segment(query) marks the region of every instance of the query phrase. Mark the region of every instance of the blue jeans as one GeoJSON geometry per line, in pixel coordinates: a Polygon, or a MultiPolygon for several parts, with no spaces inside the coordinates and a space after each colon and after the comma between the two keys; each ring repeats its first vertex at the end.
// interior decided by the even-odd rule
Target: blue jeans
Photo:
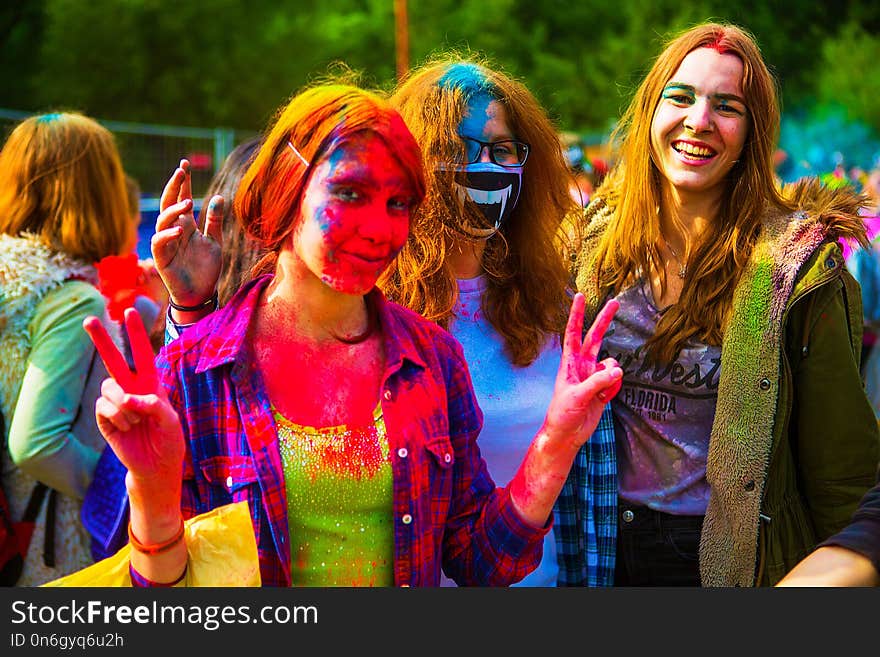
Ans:
{"type": "Polygon", "coordinates": [[[703,516],[677,516],[634,505],[619,498],[618,503],[618,528],[615,579],[614,586],[700,586],[698,553],[703,516]]]}

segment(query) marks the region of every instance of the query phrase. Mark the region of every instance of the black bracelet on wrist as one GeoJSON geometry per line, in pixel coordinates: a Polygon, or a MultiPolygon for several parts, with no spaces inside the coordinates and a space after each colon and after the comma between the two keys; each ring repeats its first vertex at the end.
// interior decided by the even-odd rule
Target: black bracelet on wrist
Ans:
{"type": "Polygon", "coordinates": [[[195,312],[203,310],[210,307],[215,310],[219,304],[218,290],[215,290],[212,296],[207,300],[199,304],[191,306],[185,306],[174,303],[169,296],[169,306],[174,309],[180,312],[195,312]]]}

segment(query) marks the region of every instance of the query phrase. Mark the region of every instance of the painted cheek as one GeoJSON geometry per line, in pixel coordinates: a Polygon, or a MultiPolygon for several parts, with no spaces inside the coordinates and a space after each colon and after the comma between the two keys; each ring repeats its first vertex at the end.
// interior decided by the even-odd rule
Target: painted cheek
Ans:
{"type": "Polygon", "coordinates": [[[319,211],[319,224],[323,239],[326,251],[326,260],[334,263],[338,261],[338,256],[336,251],[343,238],[343,220],[342,213],[330,203],[326,203],[319,211]]]}
{"type": "Polygon", "coordinates": [[[393,225],[392,243],[395,254],[401,250],[406,243],[409,233],[409,217],[404,219],[396,220],[393,225]]]}

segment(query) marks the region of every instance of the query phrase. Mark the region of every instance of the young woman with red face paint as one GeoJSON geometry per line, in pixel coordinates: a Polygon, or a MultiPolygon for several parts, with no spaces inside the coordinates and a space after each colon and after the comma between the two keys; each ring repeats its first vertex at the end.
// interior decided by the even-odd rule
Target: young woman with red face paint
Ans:
{"type": "MultiPolygon", "coordinates": [[[[560,245],[562,219],[576,210],[568,191],[568,173],[557,132],[535,98],[521,83],[479,61],[448,56],[419,67],[399,87],[390,98],[421,146],[427,185],[426,199],[413,214],[407,241],[376,284],[389,298],[442,325],[462,344],[483,418],[479,447],[493,479],[502,485],[510,482],[541,425],[552,396],[562,350],[561,339],[570,302],[569,273],[560,245]]],[[[579,477],[565,481],[566,507],[557,511],[554,532],[545,537],[542,561],[518,586],[609,585],[613,580],[617,497],[614,479],[614,445],[609,412],[600,426],[577,456],[579,477]]],[[[186,238],[161,248],[155,258],[173,295],[189,305],[209,298],[214,288],[213,266],[196,269],[188,251],[216,249],[216,243],[197,231],[194,221],[182,225],[186,238]]],[[[188,196],[186,171],[179,169],[166,191],[168,204],[188,196]]],[[[213,308],[211,303],[194,313],[171,311],[171,320],[192,323],[213,308]]],[[[170,214],[158,224],[158,241],[177,216],[170,214]]],[[[170,338],[179,334],[174,321],[167,326],[170,338]]]]}
{"type": "Polygon", "coordinates": [[[841,236],[866,241],[857,198],[806,183],[781,191],[774,185],[772,163],[780,119],[775,84],[752,37],[733,25],[703,24],[672,38],[640,85],[618,129],[619,163],[586,209],[583,237],[576,263],[578,289],[587,296],[588,312],[612,297],[622,305],[603,341],[603,354],[617,358],[625,372],[622,391],[611,403],[618,445],[619,509],[616,584],[743,586],[774,584],[822,540],[842,528],[873,481],[880,456],[879,432],[859,379],[861,304],[857,286],[845,269],[837,241],[841,236]]]}
{"type": "MultiPolygon", "coordinates": [[[[505,585],[520,579],[537,565],[553,505],[576,453],[597,423],[622,374],[613,361],[596,362],[595,353],[617,305],[611,301],[582,340],[583,296],[574,297],[552,401],[519,470],[507,487],[496,488],[476,447],[482,419],[459,343],[437,325],[385,299],[374,283],[406,242],[410,220],[425,192],[420,150],[397,112],[380,96],[346,85],[323,85],[300,93],[279,113],[235,195],[235,210],[248,232],[269,251],[263,265],[272,269],[243,286],[223,309],[210,315],[163,348],[155,370],[135,315],[125,317],[135,351],[135,372],[129,371],[96,322],[85,323],[114,377],[106,381],[96,411],[101,431],[129,469],[128,486],[131,503],[131,574],[135,584],[174,583],[184,578],[188,557],[182,519],[234,502],[249,502],[263,585],[437,585],[442,568],[461,584],[505,585]]],[[[194,227],[179,169],[170,183],[160,220],[154,247],[186,248],[185,231],[194,227]]]]}

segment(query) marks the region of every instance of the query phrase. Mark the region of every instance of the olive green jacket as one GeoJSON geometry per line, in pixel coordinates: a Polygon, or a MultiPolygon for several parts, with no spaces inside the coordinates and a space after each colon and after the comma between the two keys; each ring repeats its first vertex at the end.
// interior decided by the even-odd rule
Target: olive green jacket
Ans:
{"type": "MultiPolygon", "coordinates": [[[[735,289],[733,306],[724,334],[716,411],[710,438],[706,476],[711,490],[700,542],[700,569],[703,586],[746,586],[774,584],[821,541],[847,524],[861,497],[874,484],[880,461],[880,430],[866,398],[858,369],[862,332],[861,298],[858,284],[846,270],[837,239],[865,236],[853,194],[802,183],[786,193],[800,210],[790,215],[768,213],[749,261],[735,289]]],[[[587,210],[588,223],[574,261],[577,287],[586,295],[589,315],[596,312],[609,291],[599,289],[595,254],[599,239],[613,218],[611,208],[599,198],[587,210]]]]}

